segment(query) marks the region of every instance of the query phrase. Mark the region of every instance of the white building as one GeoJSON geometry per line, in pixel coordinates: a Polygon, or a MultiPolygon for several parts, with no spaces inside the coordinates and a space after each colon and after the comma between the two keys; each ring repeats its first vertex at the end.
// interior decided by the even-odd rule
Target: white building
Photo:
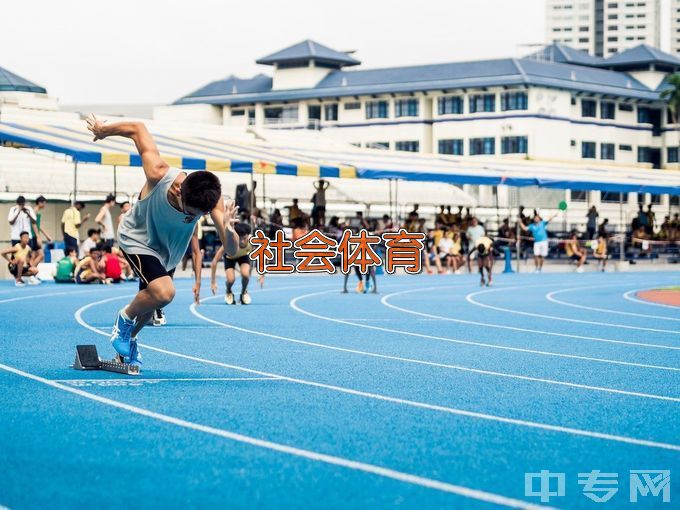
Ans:
{"type": "MultiPolygon", "coordinates": [[[[546,40],[550,43],[567,44],[577,49],[586,51],[592,55],[604,57],[644,44],[659,48],[661,43],[661,0],[546,0],[546,40]]],[[[675,4],[678,0],[672,0],[675,4]]]]}
{"type": "Polygon", "coordinates": [[[672,54],[676,55],[680,54],[680,0],[670,0],[670,49],[672,54]]]}

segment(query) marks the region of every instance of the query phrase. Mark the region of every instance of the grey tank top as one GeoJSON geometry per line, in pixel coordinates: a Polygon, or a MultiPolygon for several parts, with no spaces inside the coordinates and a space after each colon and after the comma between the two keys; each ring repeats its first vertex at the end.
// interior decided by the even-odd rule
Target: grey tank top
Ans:
{"type": "Polygon", "coordinates": [[[186,215],[173,207],[168,201],[167,194],[173,182],[180,173],[179,169],[171,167],[166,174],[149,193],[146,197],[137,201],[129,212],[122,220],[118,232],[118,238],[121,249],[129,254],[150,255],[158,258],[166,270],[170,271],[178,265],[187,249],[196,223],[200,219],[200,215],[187,223],[186,215]]]}

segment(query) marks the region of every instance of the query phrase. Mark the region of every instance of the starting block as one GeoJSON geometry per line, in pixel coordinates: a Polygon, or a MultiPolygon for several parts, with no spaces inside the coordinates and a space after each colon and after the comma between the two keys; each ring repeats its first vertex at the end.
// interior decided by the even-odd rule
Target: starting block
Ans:
{"type": "Polygon", "coordinates": [[[95,345],[77,345],[75,360],[73,364],[73,368],[79,370],[102,370],[129,375],[140,375],[140,366],[124,363],[119,355],[110,360],[102,360],[99,356],[95,345]]]}

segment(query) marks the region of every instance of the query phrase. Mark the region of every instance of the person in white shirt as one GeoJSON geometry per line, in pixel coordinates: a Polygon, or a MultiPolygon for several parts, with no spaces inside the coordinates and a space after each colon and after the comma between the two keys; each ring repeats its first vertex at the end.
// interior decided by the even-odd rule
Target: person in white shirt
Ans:
{"type": "Polygon", "coordinates": [[[88,233],[88,238],[81,243],[79,248],[78,257],[82,260],[90,254],[91,249],[96,248],[100,240],[100,231],[96,229],[89,229],[87,233],[88,233]]]}
{"type": "Polygon", "coordinates": [[[485,236],[485,230],[476,217],[473,217],[466,231],[466,235],[468,242],[468,253],[467,257],[468,271],[471,272],[471,260],[475,260],[478,254],[477,247],[477,242],[481,237],[485,236]]]}
{"type": "Polygon", "coordinates": [[[441,237],[437,245],[438,255],[441,260],[441,264],[443,267],[450,268],[452,265],[452,250],[454,246],[454,241],[451,234],[447,233],[441,237]]]}
{"type": "Polygon", "coordinates": [[[16,200],[16,205],[9,209],[8,220],[10,227],[10,235],[12,246],[19,244],[22,232],[27,232],[29,236],[29,245],[34,249],[33,231],[33,226],[37,224],[36,216],[32,208],[26,205],[25,197],[20,195],[16,200]]]}
{"type": "Polygon", "coordinates": [[[115,239],[116,232],[115,232],[111,213],[111,209],[115,204],[115,195],[109,194],[106,198],[104,204],[100,209],[94,221],[100,226],[101,238],[105,245],[112,246],[115,239]]]}

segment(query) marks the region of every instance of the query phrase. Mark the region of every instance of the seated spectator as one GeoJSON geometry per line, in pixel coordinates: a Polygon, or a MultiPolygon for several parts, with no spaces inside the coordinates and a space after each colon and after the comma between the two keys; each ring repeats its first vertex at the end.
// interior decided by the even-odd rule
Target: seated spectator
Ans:
{"type": "Polygon", "coordinates": [[[67,248],[65,252],[64,257],[57,262],[54,277],[56,283],[75,283],[74,276],[75,269],[79,259],[76,256],[76,252],[74,248],[67,248]]]}
{"type": "Polygon", "coordinates": [[[31,264],[31,256],[32,250],[30,244],[30,239],[28,231],[22,231],[19,238],[19,242],[12,247],[4,249],[0,253],[8,262],[8,267],[9,271],[15,278],[15,286],[24,288],[25,284],[22,278],[27,277],[27,280],[30,285],[37,285],[42,282],[36,278],[38,271],[36,266],[31,264]]]}
{"type": "Polygon", "coordinates": [[[89,255],[82,259],[77,265],[74,272],[75,281],[79,284],[102,283],[111,283],[107,279],[105,274],[100,270],[99,265],[101,258],[101,248],[96,246],[90,249],[89,255]]]}
{"type": "Polygon", "coordinates": [[[427,236],[424,241],[424,250],[423,254],[424,264],[427,274],[434,274],[431,265],[433,262],[437,269],[438,273],[443,273],[444,271],[442,267],[440,259],[437,254],[437,247],[435,241],[434,231],[432,230],[427,233],[427,236]]]}
{"type": "Polygon", "coordinates": [[[505,246],[514,244],[516,237],[516,232],[510,227],[509,222],[509,218],[505,218],[502,223],[498,230],[498,237],[501,238],[498,245],[505,246]]]}
{"type": "Polygon", "coordinates": [[[90,252],[93,247],[96,247],[100,240],[100,230],[91,228],[87,231],[88,238],[81,243],[78,254],[79,259],[85,258],[90,252]]]}
{"type": "Polygon", "coordinates": [[[436,246],[439,259],[442,267],[446,267],[447,269],[452,267],[451,258],[451,252],[454,244],[452,232],[447,232],[439,241],[436,246]]]}
{"type": "Polygon", "coordinates": [[[603,236],[607,239],[611,233],[611,227],[610,227],[608,218],[604,218],[603,222],[598,226],[598,236],[603,236]]]}
{"type": "Polygon", "coordinates": [[[436,222],[435,224],[435,228],[432,232],[433,234],[433,238],[435,246],[437,246],[442,237],[444,236],[445,232],[444,226],[442,223],[436,222]]]}
{"type": "Polygon", "coordinates": [[[599,235],[595,244],[593,248],[593,254],[594,258],[598,261],[598,270],[604,272],[606,265],[608,257],[608,241],[606,236],[599,235]]]}
{"type": "Polygon", "coordinates": [[[294,242],[302,237],[308,233],[309,231],[306,224],[302,218],[298,218],[293,222],[293,227],[291,241],[294,242]]]}
{"type": "Polygon", "coordinates": [[[651,253],[651,246],[649,242],[650,236],[648,235],[646,226],[640,224],[637,229],[633,232],[632,237],[632,244],[639,254],[647,254],[651,253]]]}
{"type": "Polygon", "coordinates": [[[112,253],[112,247],[107,244],[103,246],[104,253],[99,263],[99,271],[104,273],[105,277],[115,283],[119,283],[122,278],[122,266],[119,258],[112,253]]]}
{"type": "Polygon", "coordinates": [[[581,273],[583,272],[583,265],[585,262],[587,253],[585,249],[581,248],[577,232],[573,231],[570,236],[565,245],[565,250],[567,255],[570,260],[576,261],[577,265],[576,272],[581,273]]]}
{"type": "Polygon", "coordinates": [[[385,214],[381,218],[378,223],[378,228],[375,234],[381,234],[385,232],[390,232],[395,231],[394,224],[392,220],[389,215],[385,214]]]}
{"type": "Polygon", "coordinates": [[[461,269],[465,263],[465,258],[463,254],[462,238],[461,234],[456,226],[452,226],[450,230],[452,233],[453,244],[450,251],[450,263],[452,271],[457,275],[462,274],[461,269]]]}

